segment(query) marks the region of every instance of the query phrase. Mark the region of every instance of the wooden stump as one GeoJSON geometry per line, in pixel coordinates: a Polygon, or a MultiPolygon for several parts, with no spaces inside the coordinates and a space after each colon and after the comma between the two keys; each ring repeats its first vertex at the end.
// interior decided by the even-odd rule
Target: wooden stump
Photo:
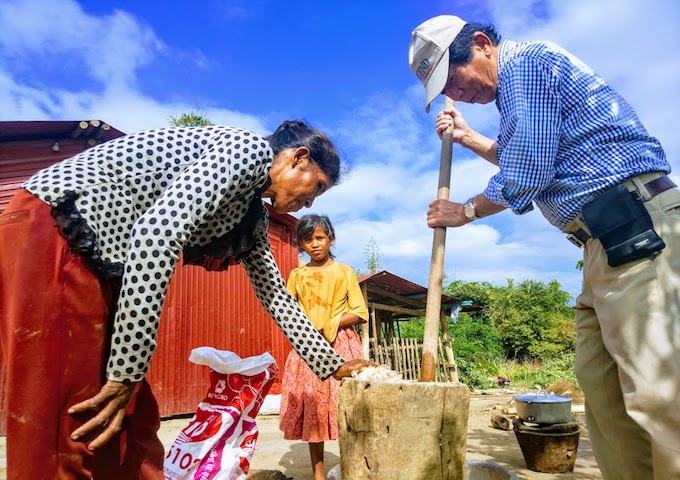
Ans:
{"type": "Polygon", "coordinates": [[[364,479],[381,480],[392,480],[400,478],[415,480],[463,479],[464,474],[469,406],[469,390],[466,385],[428,382],[396,383],[362,381],[347,378],[343,382],[339,396],[338,417],[341,475],[343,479],[360,480],[364,479]]]}

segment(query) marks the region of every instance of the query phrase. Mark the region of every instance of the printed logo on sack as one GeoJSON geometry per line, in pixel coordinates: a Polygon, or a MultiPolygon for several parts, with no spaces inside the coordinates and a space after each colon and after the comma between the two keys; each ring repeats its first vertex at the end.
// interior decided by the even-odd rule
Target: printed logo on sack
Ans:
{"type": "Polygon", "coordinates": [[[220,381],[219,379],[215,387],[215,392],[219,394],[220,393],[221,393],[225,390],[226,386],[226,381],[221,379],[220,381]]]}
{"type": "Polygon", "coordinates": [[[431,70],[430,69],[430,61],[427,59],[423,59],[418,68],[416,72],[417,77],[422,81],[426,81],[427,77],[428,77],[431,70]]]}

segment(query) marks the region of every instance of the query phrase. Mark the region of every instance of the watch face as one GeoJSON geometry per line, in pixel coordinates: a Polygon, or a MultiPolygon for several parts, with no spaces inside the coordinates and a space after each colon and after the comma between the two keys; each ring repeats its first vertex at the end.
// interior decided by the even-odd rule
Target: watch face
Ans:
{"type": "Polygon", "coordinates": [[[464,206],[464,212],[467,218],[474,219],[476,216],[476,210],[473,204],[471,203],[466,203],[464,206]]]}

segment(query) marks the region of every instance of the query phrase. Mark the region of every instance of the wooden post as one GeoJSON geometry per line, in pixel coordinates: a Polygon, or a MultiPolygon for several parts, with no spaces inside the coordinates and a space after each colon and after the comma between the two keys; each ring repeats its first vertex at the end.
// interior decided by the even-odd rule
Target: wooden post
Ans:
{"type": "Polygon", "coordinates": [[[88,128],[89,124],[87,121],[82,121],[80,122],[79,122],[77,127],[71,132],[70,137],[71,138],[76,138],[79,136],[88,128]]]}
{"type": "Polygon", "coordinates": [[[378,344],[380,341],[380,322],[377,316],[376,310],[375,306],[372,305],[370,308],[370,314],[372,322],[373,330],[373,334],[376,341],[378,344]]]}
{"type": "MultiPolygon", "coordinates": [[[[423,355],[420,382],[434,382],[437,359],[437,349],[438,327],[441,309],[441,301],[446,231],[446,227],[435,227],[434,232],[426,307],[426,312],[423,343],[423,355]]],[[[453,137],[451,128],[442,134],[439,177],[439,182],[437,199],[444,199],[448,200],[451,170],[453,137]]],[[[453,107],[453,101],[445,96],[445,108],[453,107]]]]}
{"type": "Polygon", "coordinates": [[[450,381],[455,383],[459,383],[459,380],[457,366],[453,353],[452,346],[452,340],[450,336],[448,322],[446,316],[446,312],[442,312],[440,318],[442,329],[442,342],[445,351],[447,364],[446,369],[449,375],[450,381]]]}

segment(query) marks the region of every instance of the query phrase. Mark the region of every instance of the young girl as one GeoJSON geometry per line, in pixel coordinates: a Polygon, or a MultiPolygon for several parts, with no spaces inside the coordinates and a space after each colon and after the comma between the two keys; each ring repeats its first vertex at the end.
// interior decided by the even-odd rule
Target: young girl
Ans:
{"type": "MultiPolygon", "coordinates": [[[[351,267],[336,262],[330,250],[335,240],[334,228],[327,216],[305,215],[299,221],[296,228],[296,241],[299,249],[309,255],[310,263],[292,270],[288,282],[288,288],[314,325],[331,344],[334,349],[347,360],[362,358],[362,344],[352,325],[367,322],[367,309],[356,277],[351,267]]],[[[291,351],[286,361],[283,380],[280,415],[280,428],[284,433],[284,438],[290,440],[303,440],[309,443],[311,461],[315,480],[325,480],[323,460],[325,441],[338,439],[337,404],[340,382],[332,378],[320,381],[295,351],[291,351]]]]}

